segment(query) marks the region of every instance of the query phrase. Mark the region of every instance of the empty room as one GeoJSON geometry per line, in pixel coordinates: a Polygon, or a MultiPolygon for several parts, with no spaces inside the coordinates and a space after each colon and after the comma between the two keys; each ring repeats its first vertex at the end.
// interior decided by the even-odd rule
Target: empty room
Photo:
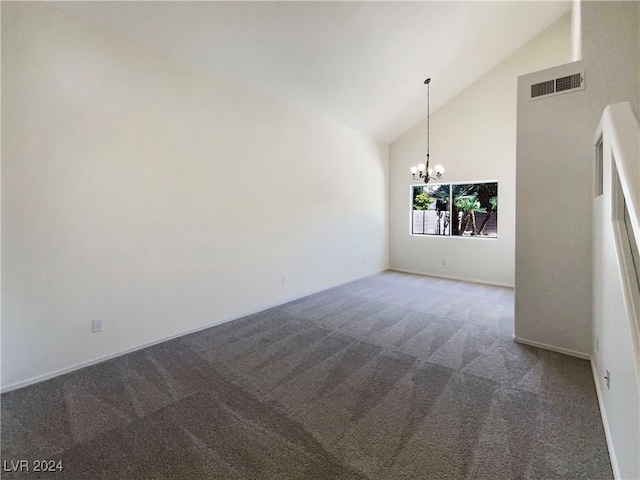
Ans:
{"type": "Polygon", "coordinates": [[[1,205],[0,430],[2,479],[124,479],[640,479],[640,17],[640,1],[153,1],[1,2],[1,205]]]}

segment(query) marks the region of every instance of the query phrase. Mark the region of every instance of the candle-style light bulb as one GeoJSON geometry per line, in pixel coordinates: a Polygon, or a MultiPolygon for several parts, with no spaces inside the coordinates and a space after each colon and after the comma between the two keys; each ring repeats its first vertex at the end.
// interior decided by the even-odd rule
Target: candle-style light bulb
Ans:
{"type": "Polygon", "coordinates": [[[414,176],[417,173],[418,169],[418,167],[414,166],[412,166],[411,168],[411,172],[414,176]]]}
{"type": "Polygon", "coordinates": [[[445,170],[443,166],[441,165],[436,165],[435,169],[436,173],[441,175],[444,171],[445,170]]]}
{"type": "Polygon", "coordinates": [[[418,169],[421,173],[422,172],[425,170],[425,164],[420,164],[418,165],[418,169]]]}

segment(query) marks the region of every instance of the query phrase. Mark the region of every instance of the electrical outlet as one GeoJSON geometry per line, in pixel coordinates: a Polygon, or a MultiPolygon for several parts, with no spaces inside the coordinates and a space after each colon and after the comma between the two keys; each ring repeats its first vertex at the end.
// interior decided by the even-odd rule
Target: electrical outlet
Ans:
{"type": "Polygon", "coordinates": [[[102,319],[92,320],[92,333],[95,333],[102,332],[103,328],[103,321],[102,319]]]}

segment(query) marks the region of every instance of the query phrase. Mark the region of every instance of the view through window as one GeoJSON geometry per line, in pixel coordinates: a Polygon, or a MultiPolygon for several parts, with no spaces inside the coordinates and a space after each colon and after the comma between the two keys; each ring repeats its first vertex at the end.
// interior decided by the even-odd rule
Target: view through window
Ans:
{"type": "Polygon", "coordinates": [[[479,182],[477,183],[460,183],[432,184],[412,186],[412,218],[411,233],[419,235],[460,236],[497,238],[498,204],[498,182],[479,182]]]}

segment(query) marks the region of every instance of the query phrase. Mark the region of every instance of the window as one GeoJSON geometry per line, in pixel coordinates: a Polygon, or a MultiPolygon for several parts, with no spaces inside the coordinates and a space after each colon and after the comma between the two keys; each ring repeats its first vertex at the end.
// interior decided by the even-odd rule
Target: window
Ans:
{"type": "Polygon", "coordinates": [[[417,235],[458,236],[493,238],[497,238],[498,202],[498,182],[483,182],[481,183],[437,184],[420,185],[411,187],[412,210],[411,233],[417,235]]]}
{"type": "Polygon", "coordinates": [[[603,194],[603,141],[602,136],[596,145],[595,156],[595,195],[599,196],[603,194]]]}

